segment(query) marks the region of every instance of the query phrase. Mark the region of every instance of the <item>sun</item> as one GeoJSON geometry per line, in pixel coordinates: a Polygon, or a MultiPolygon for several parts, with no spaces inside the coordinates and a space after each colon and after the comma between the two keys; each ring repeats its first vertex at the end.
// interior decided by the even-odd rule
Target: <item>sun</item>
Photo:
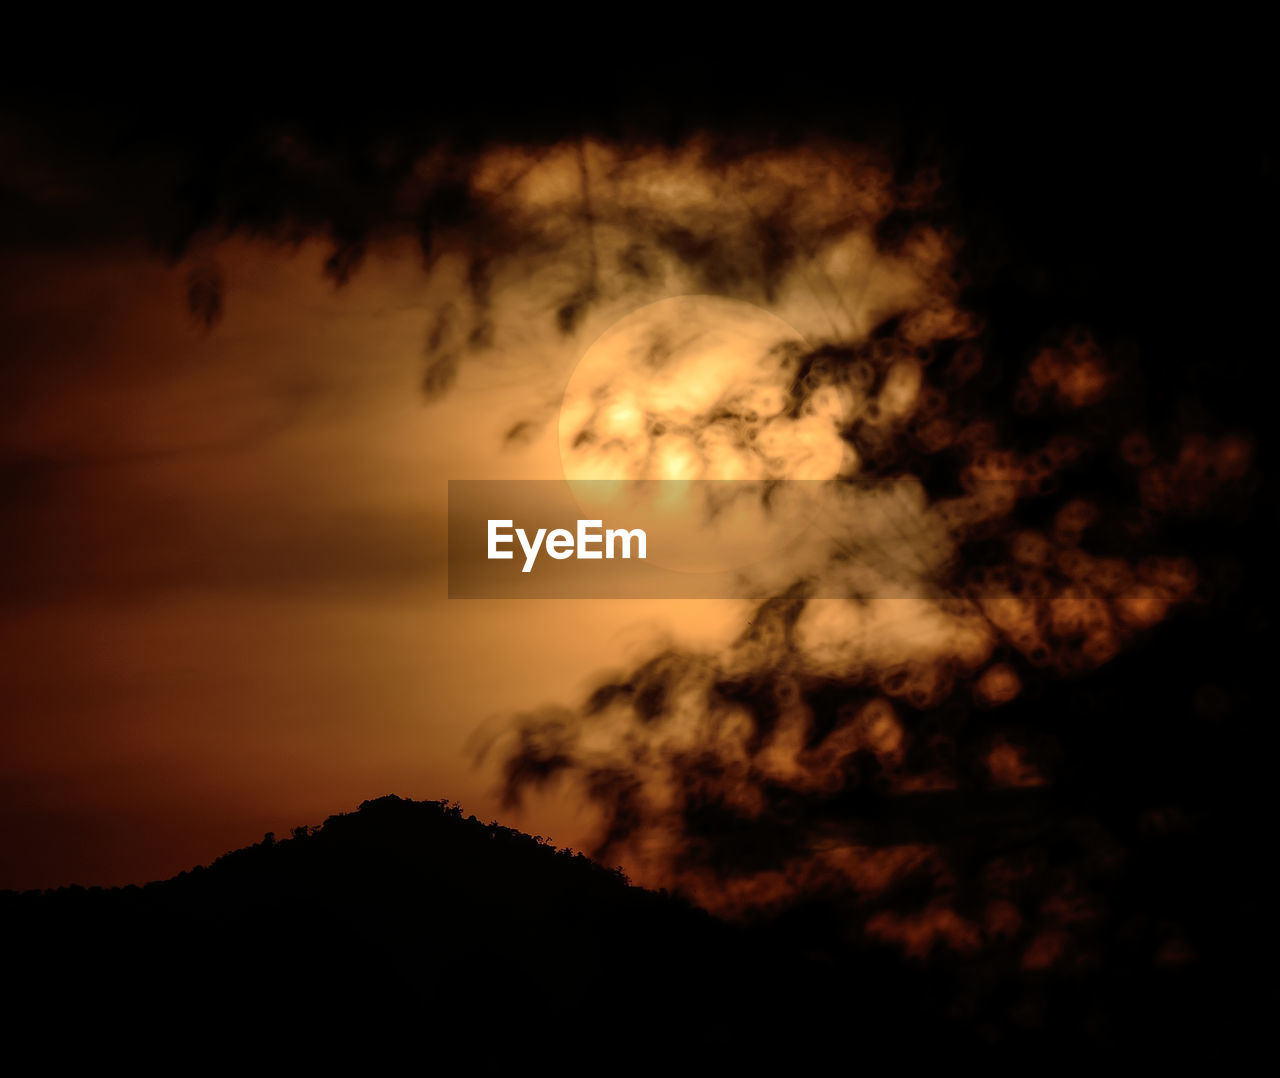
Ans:
{"type": "Polygon", "coordinates": [[[725,297],[692,295],[666,298],[641,308],[619,320],[590,346],[577,365],[566,388],[559,418],[559,447],[564,475],[571,480],[709,480],[828,479],[838,474],[847,449],[833,416],[811,408],[798,415],[789,411],[790,390],[799,358],[809,349],[804,337],[785,321],[759,306],[725,297]]]}
{"type": "Polygon", "coordinates": [[[758,495],[769,480],[831,480],[847,461],[848,448],[841,436],[839,407],[794,409],[793,382],[810,343],[783,319],[754,304],[718,296],[688,295],[658,300],[620,319],[588,348],[568,381],[559,418],[559,446],[563,471],[581,507],[595,515],[624,512],[629,522],[643,523],[667,565],[693,571],[724,571],[756,563],[788,542],[812,511],[812,484],[792,484],[780,498],[794,500],[785,513],[763,505],[758,495]]]}

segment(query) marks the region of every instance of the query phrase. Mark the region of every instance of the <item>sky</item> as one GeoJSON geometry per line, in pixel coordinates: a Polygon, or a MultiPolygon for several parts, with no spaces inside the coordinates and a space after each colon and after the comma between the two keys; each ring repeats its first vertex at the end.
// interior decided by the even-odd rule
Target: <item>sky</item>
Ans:
{"type": "MultiPolygon", "coordinates": [[[[390,248],[341,291],[319,273],[327,253],[316,243],[289,252],[238,241],[217,252],[230,271],[226,318],[211,332],[192,320],[185,303],[186,273],[143,250],[109,246],[68,256],[36,253],[5,259],[3,318],[26,344],[25,359],[6,387],[5,457],[21,527],[5,536],[3,636],[4,764],[5,885],[110,884],[163,877],[273,831],[309,824],[379,794],[456,799],[485,818],[496,814],[495,778],[472,764],[474,731],[534,699],[571,698],[619,646],[680,619],[723,633],[725,613],[682,616],[665,603],[448,601],[445,580],[447,479],[555,476],[554,426],[539,443],[510,450],[502,437],[548,377],[479,370],[444,402],[426,402],[419,391],[423,328],[430,305],[418,259],[390,248]]],[[[549,804],[527,816],[527,826],[567,843],[587,837],[579,811],[549,804]]]]}
{"type": "MultiPolygon", "coordinates": [[[[199,110],[174,126],[170,110],[7,108],[0,134],[0,321],[6,346],[0,377],[0,888],[142,883],[385,794],[460,801],[466,811],[553,838],[731,914],[840,886],[854,894],[863,931],[908,953],[1009,946],[1027,970],[1101,949],[1116,865],[1143,865],[1134,835],[1185,818],[1234,849],[1246,775],[1266,758],[1246,717],[1263,696],[1249,659],[1272,615],[1254,574],[1268,556],[1266,399],[1253,386],[1268,279],[1249,260],[1275,231],[1263,198],[1275,158],[1234,131],[1129,102],[1096,130],[1070,109],[1034,130],[987,111],[791,130],[689,114],[680,125],[547,121],[531,109],[500,130],[468,112],[423,121],[413,110],[199,110]],[[819,479],[821,525],[767,567],[767,600],[449,599],[448,480],[565,477],[819,479]],[[1006,852],[1027,819],[1046,820],[1043,848],[1006,852]],[[996,819],[977,849],[955,834],[996,819]]],[[[1149,916],[1152,953],[1196,935],[1149,916]]]]}
{"type": "MultiPolygon", "coordinates": [[[[356,273],[335,282],[330,239],[204,238],[175,260],[101,222],[103,195],[72,168],[14,157],[9,190],[52,218],[100,222],[5,252],[1,314],[8,338],[3,446],[10,517],[3,572],[4,811],[10,821],[3,885],[118,884],[166,875],[272,830],[283,831],[383,793],[456,799],[483,816],[499,812],[498,777],[475,760],[486,730],[522,708],[580,697],[599,673],[676,628],[687,645],[724,645],[748,616],[735,602],[452,601],[445,598],[447,480],[555,478],[563,474],[557,414],[577,362],[609,325],[652,300],[719,287],[760,300],[802,333],[864,332],[887,311],[917,300],[938,248],[878,258],[864,229],[888,197],[885,170],[853,154],[854,184],[821,154],[763,155],[721,172],[702,144],[632,155],[596,142],[547,149],[499,148],[470,161],[470,188],[510,233],[506,248],[466,223],[427,269],[414,241],[393,235],[371,244],[356,273]],[[749,229],[721,255],[696,235],[752,223],[752,201],[808,230],[838,226],[822,267],[754,266],[749,229]],[[567,328],[562,293],[583,289],[582,176],[603,176],[588,222],[591,301],[567,328]],[[432,386],[449,347],[466,352],[468,319],[485,326],[474,363],[444,366],[447,393],[432,386]],[[787,200],[815,174],[826,186],[796,211],[787,200]],[[480,295],[473,268],[481,257],[495,264],[480,295]],[[716,193],[747,191],[747,201],[725,209],[716,193]],[[638,243],[654,231],[667,238],[656,250],[638,243]],[[214,315],[198,290],[212,281],[214,315]],[[628,275],[625,259],[651,261],[628,275]]],[[[597,821],[592,808],[560,791],[526,803],[515,822],[568,844],[587,846],[597,821]]],[[[443,168],[438,152],[413,165],[406,198],[443,168]]]]}
{"type": "MultiPolygon", "coordinates": [[[[456,799],[481,816],[498,812],[495,775],[475,765],[477,731],[530,704],[577,698],[595,673],[678,625],[682,641],[721,644],[746,620],[740,605],[726,602],[453,601],[446,599],[446,499],[448,479],[552,479],[563,475],[557,406],[584,352],[617,315],[698,286],[676,265],[617,287],[572,335],[547,330],[550,295],[580,260],[571,234],[549,252],[526,255],[493,286],[498,339],[435,400],[422,393],[424,340],[439,333],[440,313],[467,307],[463,258],[446,254],[429,274],[412,242],[385,240],[341,288],[324,271],[331,247],[319,238],[290,246],[238,237],[205,244],[175,264],[140,243],[103,240],[54,250],[33,245],[4,258],[3,320],[15,345],[6,368],[4,451],[17,527],[6,535],[4,657],[6,802],[14,822],[5,883],[16,888],[74,882],[113,884],[168,874],[271,830],[281,831],[384,792],[456,799]],[[210,326],[193,307],[191,286],[211,272],[220,280],[220,317],[210,326]]],[[[697,151],[644,158],[622,174],[615,236],[599,227],[601,251],[631,251],[630,202],[679,218],[709,207],[716,178],[688,161],[697,151]]],[[[578,149],[570,147],[544,156],[500,150],[476,166],[478,190],[494,187],[515,201],[512,217],[555,215],[562,198],[578,199],[578,149]],[[509,196],[509,175],[523,176],[525,188],[509,196]]],[[[873,274],[865,241],[856,233],[827,257],[859,284],[857,316],[919,290],[909,260],[889,259],[873,274]]],[[[586,846],[595,819],[583,804],[552,796],[516,819],[563,842],[586,846]]],[[[802,275],[773,307],[811,333],[839,307],[802,275]]],[[[835,191],[838,212],[869,196],[835,191]]],[[[616,167],[612,150],[598,146],[602,169],[616,167]]],[[[768,194],[769,171],[759,165],[754,182],[768,194]]]]}

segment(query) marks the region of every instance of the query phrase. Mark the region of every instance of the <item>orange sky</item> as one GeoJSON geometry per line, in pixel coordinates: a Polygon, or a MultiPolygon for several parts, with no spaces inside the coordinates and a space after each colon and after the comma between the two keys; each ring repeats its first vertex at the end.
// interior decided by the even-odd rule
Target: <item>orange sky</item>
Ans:
{"type": "MultiPolygon", "coordinates": [[[[504,450],[502,434],[570,369],[468,370],[454,393],[432,405],[421,397],[422,339],[431,297],[414,253],[387,249],[340,291],[322,277],[323,244],[290,251],[238,242],[217,252],[229,275],[226,319],[209,334],[194,327],[185,307],[186,271],[133,249],[7,256],[0,316],[21,349],[6,391],[3,448],[26,472],[12,476],[20,515],[5,539],[4,603],[0,608],[0,805],[6,837],[0,887],[126,883],[162,877],[275,831],[313,822],[380,794],[456,799],[483,817],[499,815],[491,774],[471,764],[474,732],[514,709],[578,696],[593,672],[676,619],[685,633],[725,636],[736,614],[727,604],[578,601],[453,601],[445,598],[445,497],[448,478],[553,477],[559,468],[554,423],[535,444],[504,450]]],[[[584,841],[588,823],[568,803],[535,802],[512,822],[565,843],[584,841]]]]}
{"type": "MultiPolygon", "coordinates": [[[[922,223],[883,243],[875,228],[891,209],[927,203],[930,184],[897,184],[871,156],[826,148],[717,158],[695,140],[677,150],[630,152],[582,140],[532,151],[500,149],[468,161],[471,197],[489,214],[433,246],[429,269],[416,242],[378,238],[342,288],[325,275],[332,244],[199,239],[178,266],[117,241],[7,252],[0,261],[0,318],[11,350],[0,376],[0,457],[10,522],[0,539],[0,818],[6,833],[0,888],[153,879],[385,793],[460,800],[469,811],[585,847],[597,821],[564,787],[503,808],[492,755],[478,768],[476,746],[541,704],[577,705],[607,671],[644,661],[656,636],[718,653],[681,689],[697,697],[700,678],[762,670],[787,703],[764,739],[739,722],[716,749],[748,756],[755,775],[802,790],[841,777],[859,752],[893,773],[909,740],[897,709],[928,708],[955,694],[1000,707],[1022,692],[1010,659],[1068,674],[1103,664],[1196,589],[1195,567],[1183,559],[1137,564],[1080,547],[1099,509],[1085,498],[1065,502],[1051,521],[1005,536],[1015,505],[1079,457],[1091,436],[1084,418],[1114,385],[1113,361],[1081,330],[1012,357],[1016,400],[987,400],[969,384],[983,365],[977,320],[959,306],[953,235],[922,223]],[[808,599],[777,641],[760,634],[732,649],[753,610],[731,601],[448,600],[446,486],[450,479],[559,479],[566,445],[623,445],[626,467],[728,457],[707,420],[724,405],[783,478],[803,456],[853,477],[909,478],[892,489],[833,485],[810,551],[774,568],[778,593],[799,578],[847,595],[877,594],[892,569],[894,597],[872,602],[808,599]],[[782,326],[806,347],[804,382],[756,328],[722,355],[689,354],[665,383],[606,332],[665,298],[712,294],[731,321],[782,326]],[[953,602],[927,587],[964,539],[991,524],[1005,546],[1002,564],[953,602]],[[786,686],[834,678],[875,697],[813,750],[809,707],[786,686]],[[945,455],[965,493],[929,498],[892,459],[902,447],[918,455],[945,455]],[[205,273],[223,278],[225,315],[206,327],[192,318],[189,287],[205,273]],[[1037,417],[1035,445],[1013,450],[987,413],[1012,406],[1037,417]],[[762,218],[784,234],[783,255],[762,255],[762,218]],[[949,342],[951,358],[925,372],[938,342],[949,342]],[[658,418],[629,436],[609,426],[658,418]]],[[[1146,495],[1204,471],[1228,482],[1248,471],[1249,442],[1230,437],[1184,444],[1176,461],[1126,456],[1146,495]]],[[[997,787],[1049,782],[1014,743],[995,742],[983,759],[997,787]]],[[[620,735],[604,754],[662,807],[679,785],[630,758],[638,739],[620,735]]],[[[706,730],[674,708],[638,740],[675,759],[706,730]]],[[[439,180],[440,159],[426,157],[410,172],[404,199],[439,180]]],[[[902,772],[901,790],[954,784],[954,774],[902,772]]]]}
{"type": "MultiPolygon", "coordinates": [[[[887,173],[861,156],[831,159],[820,152],[749,157],[723,171],[703,161],[704,146],[632,155],[585,141],[543,151],[498,150],[472,163],[471,187],[513,231],[509,247],[465,234],[426,271],[415,243],[383,241],[342,289],[323,274],[331,245],[201,240],[173,267],[142,247],[113,242],[10,250],[0,264],[0,317],[12,350],[4,374],[0,444],[16,525],[3,536],[0,763],[6,833],[0,887],[120,883],[162,876],[274,831],[311,823],[381,793],[456,799],[481,816],[498,815],[493,775],[472,766],[476,736],[517,709],[578,700],[602,667],[622,664],[654,636],[676,630],[687,645],[728,641],[746,613],[732,602],[448,601],[445,582],[447,480],[561,477],[556,416],[575,363],[607,327],[649,301],[694,292],[745,293],[804,334],[863,334],[891,311],[929,295],[945,247],[927,235],[881,256],[866,229],[887,208],[887,173]],[[782,213],[817,256],[762,285],[755,266],[756,212],[782,213]],[[636,231],[648,219],[663,228],[712,230],[721,249],[680,257],[656,246],[636,270],[636,231]],[[190,275],[215,265],[225,281],[225,317],[206,330],[189,313],[190,275]],[[479,309],[467,262],[478,254],[494,262],[489,312],[479,309]],[[559,327],[549,314],[578,288],[589,265],[591,300],[559,327]],[[454,357],[484,324],[482,357],[458,366],[454,357]],[[424,368],[449,391],[430,404],[422,391],[424,368]]],[[[534,800],[503,820],[575,845],[586,841],[593,821],[567,799],[534,800]]],[[[75,198],[76,191],[29,180],[41,199],[75,198]]],[[[440,162],[425,158],[411,182],[429,183],[440,162]]]]}

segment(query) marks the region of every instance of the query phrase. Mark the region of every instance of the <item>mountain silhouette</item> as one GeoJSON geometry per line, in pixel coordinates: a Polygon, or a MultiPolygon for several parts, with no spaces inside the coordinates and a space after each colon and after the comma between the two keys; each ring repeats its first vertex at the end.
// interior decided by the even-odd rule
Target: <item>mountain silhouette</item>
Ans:
{"type": "Polygon", "coordinates": [[[912,963],[888,949],[852,943],[835,905],[820,900],[750,924],[725,924],[675,895],[634,887],[622,873],[518,831],[464,816],[459,805],[386,796],[279,841],[272,836],[166,881],[139,886],[0,893],[5,958],[5,1016],[12,1045],[28,1039],[44,1059],[152,1058],[173,1067],[195,1059],[331,1061],[342,1056],[457,1063],[462,1072],[548,1067],[571,1072],[733,1065],[753,1070],[835,1058],[943,1063],[978,1053],[986,1060],[1042,1049],[1170,1051],[1216,1037],[1232,1022],[1208,992],[1165,977],[1100,990],[1098,976],[991,985],[975,996],[967,970],[939,955],[912,963]]]}

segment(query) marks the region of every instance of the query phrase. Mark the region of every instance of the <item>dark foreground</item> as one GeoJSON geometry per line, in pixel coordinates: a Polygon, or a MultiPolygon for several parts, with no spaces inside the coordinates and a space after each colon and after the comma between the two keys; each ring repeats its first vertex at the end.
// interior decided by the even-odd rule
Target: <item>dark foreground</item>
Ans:
{"type": "Polygon", "coordinates": [[[307,833],[242,849],[168,881],[137,887],[0,894],[8,1046],[31,1042],[43,1063],[121,1059],[182,1069],[220,1058],[247,1062],[407,1059],[464,1073],[545,1065],[558,1072],[700,1067],[807,1069],[827,1058],[850,1068],[892,1062],[897,1068],[974,1057],[980,1062],[1031,1065],[1077,1055],[1100,1062],[1131,1056],[1154,1060],[1202,1050],[1230,1056],[1260,1031],[1245,999],[1263,1000],[1245,982],[1225,983],[1196,963],[1120,976],[1107,969],[1018,975],[1001,984],[978,983],[978,967],[938,953],[919,961],[849,940],[823,904],[752,926],[728,926],[674,897],[633,887],[620,874],[510,829],[464,817],[456,807],[384,796],[307,833]]]}

